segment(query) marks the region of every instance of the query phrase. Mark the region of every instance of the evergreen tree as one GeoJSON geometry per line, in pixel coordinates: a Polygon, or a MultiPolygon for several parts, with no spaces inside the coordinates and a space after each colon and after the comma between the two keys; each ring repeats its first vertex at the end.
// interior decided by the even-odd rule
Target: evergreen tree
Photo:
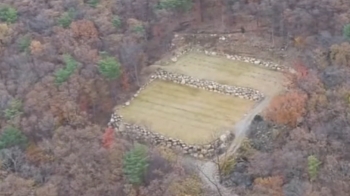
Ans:
{"type": "Polygon", "coordinates": [[[308,170],[310,178],[310,181],[314,181],[316,178],[318,173],[319,167],[321,164],[321,163],[317,158],[316,156],[312,155],[311,154],[308,158],[308,170]]]}
{"type": "Polygon", "coordinates": [[[105,77],[110,80],[117,79],[120,75],[120,63],[113,57],[103,54],[103,55],[102,59],[99,62],[99,72],[105,77]]]}
{"type": "Polygon", "coordinates": [[[343,30],[343,34],[346,39],[350,40],[350,24],[348,24],[344,26],[343,30]]]}
{"type": "Polygon", "coordinates": [[[16,146],[24,147],[27,143],[27,139],[25,135],[23,135],[23,133],[17,129],[13,127],[6,127],[0,137],[0,150],[2,149],[11,147],[16,146]]]}
{"type": "Polygon", "coordinates": [[[143,176],[146,171],[148,167],[148,159],[146,147],[142,145],[138,144],[124,156],[123,165],[123,170],[128,179],[131,184],[135,185],[139,185],[141,184],[143,180],[143,176]]]}

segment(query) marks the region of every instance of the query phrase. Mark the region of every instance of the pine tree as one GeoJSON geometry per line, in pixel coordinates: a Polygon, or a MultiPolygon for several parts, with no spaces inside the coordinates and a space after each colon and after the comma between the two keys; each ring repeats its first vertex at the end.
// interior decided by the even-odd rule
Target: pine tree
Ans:
{"type": "Polygon", "coordinates": [[[6,127],[3,132],[0,136],[0,150],[5,148],[9,148],[15,146],[25,147],[27,144],[27,137],[20,131],[14,127],[6,127]]]}
{"type": "Polygon", "coordinates": [[[148,167],[148,159],[146,147],[142,145],[138,144],[124,156],[123,165],[123,170],[128,179],[131,184],[135,185],[139,185],[142,183],[144,174],[146,171],[148,167]]]}
{"type": "Polygon", "coordinates": [[[318,173],[319,167],[321,164],[321,163],[317,158],[316,156],[312,155],[311,154],[308,158],[308,170],[310,178],[310,181],[314,181],[316,178],[318,173]]]}
{"type": "Polygon", "coordinates": [[[348,24],[344,26],[343,30],[343,34],[346,39],[350,40],[350,24],[348,24]]]}
{"type": "Polygon", "coordinates": [[[105,77],[110,80],[117,79],[120,75],[120,63],[113,57],[103,54],[103,55],[102,59],[98,62],[99,66],[99,72],[105,77]]]}

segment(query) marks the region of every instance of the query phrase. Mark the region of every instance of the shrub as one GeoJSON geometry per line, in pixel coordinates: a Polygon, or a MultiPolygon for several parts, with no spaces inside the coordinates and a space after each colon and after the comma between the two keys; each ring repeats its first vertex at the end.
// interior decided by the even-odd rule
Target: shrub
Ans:
{"type": "Polygon", "coordinates": [[[179,180],[174,182],[170,185],[169,189],[172,194],[172,195],[185,196],[199,196],[203,195],[202,187],[203,187],[200,180],[197,176],[190,176],[183,179],[179,179],[179,180]]]}
{"type": "Polygon", "coordinates": [[[192,7],[192,0],[161,0],[159,3],[157,8],[160,9],[164,9],[176,11],[185,11],[183,12],[189,11],[192,7]]]}
{"type": "Polygon", "coordinates": [[[19,100],[14,99],[14,100],[11,101],[8,108],[6,109],[5,109],[4,113],[5,119],[6,117],[9,121],[10,120],[21,114],[22,102],[19,100]]]}
{"type": "Polygon", "coordinates": [[[69,55],[64,55],[65,68],[62,68],[55,72],[56,81],[54,82],[59,85],[66,81],[73,73],[77,67],[78,66],[78,62],[72,57],[69,55]]]}
{"type": "Polygon", "coordinates": [[[112,80],[118,78],[120,75],[120,63],[113,57],[107,55],[103,55],[102,59],[98,62],[99,68],[99,72],[105,77],[110,80],[112,80]]]}
{"type": "Polygon", "coordinates": [[[145,32],[145,30],[143,26],[142,25],[138,25],[138,26],[133,27],[132,31],[138,34],[144,34],[145,32]]]}
{"type": "Polygon", "coordinates": [[[305,114],[306,110],[305,108],[306,106],[307,97],[305,93],[295,90],[286,93],[282,95],[277,96],[272,100],[268,109],[267,110],[266,114],[266,118],[276,123],[288,125],[294,127],[296,126],[299,119],[305,114]]]}
{"type": "Polygon", "coordinates": [[[82,19],[84,20],[79,20],[71,23],[70,27],[73,33],[74,37],[85,39],[96,39],[98,36],[98,31],[95,26],[93,22],[88,20],[82,19]]]}
{"type": "Polygon", "coordinates": [[[24,36],[20,38],[18,44],[18,45],[20,52],[28,52],[29,50],[29,49],[31,42],[31,38],[28,36],[24,36]]]}
{"type": "Polygon", "coordinates": [[[87,4],[92,7],[95,8],[96,8],[99,2],[99,0],[87,0],[86,3],[87,4]]]}
{"type": "Polygon", "coordinates": [[[124,157],[123,164],[123,170],[128,179],[129,182],[134,185],[140,185],[143,181],[143,177],[148,167],[148,157],[146,148],[143,145],[137,144],[133,149],[126,153],[124,157]]]}
{"type": "Polygon", "coordinates": [[[252,142],[247,138],[245,138],[242,142],[240,147],[239,150],[239,154],[244,157],[251,155],[253,152],[252,142]]]}
{"type": "Polygon", "coordinates": [[[122,23],[122,22],[119,16],[114,16],[112,20],[112,23],[115,28],[120,28],[122,23]]]}
{"type": "Polygon", "coordinates": [[[115,137],[114,133],[114,129],[110,127],[106,129],[104,134],[103,135],[102,140],[102,144],[104,148],[109,149],[111,148],[114,142],[115,137]]]}
{"type": "Polygon", "coordinates": [[[282,196],[283,194],[283,188],[282,188],[284,181],[283,183],[283,178],[280,176],[272,176],[270,177],[260,178],[256,178],[254,181],[254,189],[257,189],[271,196],[282,196]]]}
{"type": "Polygon", "coordinates": [[[343,35],[346,39],[350,40],[350,24],[348,24],[344,26],[343,31],[343,35]]]}
{"type": "Polygon", "coordinates": [[[308,171],[310,179],[310,181],[314,181],[316,178],[318,173],[319,167],[321,164],[321,163],[317,158],[317,157],[313,155],[309,155],[311,156],[308,156],[308,171]]]}
{"type": "Polygon", "coordinates": [[[0,150],[5,149],[3,148],[8,148],[16,146],[24,147],[27,143],[27,139],[25,135],[17,129],[13,127],[6,127],[3,132],[0,136],[0,150]]]}
{"type": "Polygon", "coordinates": [[[17,11],[16,9],[9,6],[3,6],[1,7],[0,8],[0,20],[4,22],[11,23],[12,23],[16,22],[17,18],[17,11]]]}
{"type": "Polygon", "coordinates": [[[69,12],[64,12],[58,20],[59,25],[60,25],[64,28],[68,28],[72,22],[75,16],[75,9],[73,8],[71,8],[67,11],[69,12]]]}
{"type": "Polygon", "coordinates": [[[220,160],[218,167],[219,167],[219,171],[221,176],[226,176],[230,174],[233,170],[236,164],[236,160],[232,157],[225,157],[224,159],[220,160]]]}

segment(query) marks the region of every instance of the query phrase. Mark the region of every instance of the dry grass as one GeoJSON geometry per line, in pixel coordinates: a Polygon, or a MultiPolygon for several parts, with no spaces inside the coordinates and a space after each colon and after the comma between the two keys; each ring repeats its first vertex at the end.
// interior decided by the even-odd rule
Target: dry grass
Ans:
{"type": "Polygon", "coordinates": [[[261,91],[267,95],[272,96],[277,94],[281,90],[282,86],[281,81],[283,81],[283,74],[279,72],[271,70],[266,69],[249,63],[238,61],[229,60],[223,57],[213,56],[208,56],[202,53],[197,53],[193,52],[185,55],[179,58],[177,62],[167,66],[162,66],[162,68],[168,71],[178,73],[189,75],[196,78],[202,79],[206,79],[219,82],[219,83],[237,86],[250,87],[261,91]]]}
{"type": "Polygon", "coordinates": [[[221,132],[226,130],[234,125],[238,121],[252,108],[254,102],[247,100],[224,95],[199,89],[189,87],[170,82],[157,80],[149,85],[146,89],[141,92],[137,98],[132,101],[130,105],[120,110],[120,114],[124,117],[125,120],[131,122],[146,126],[157,132],[169,137],[179,139],[189,144],[203,144],[209,142],[218,136],[221,132]]]}

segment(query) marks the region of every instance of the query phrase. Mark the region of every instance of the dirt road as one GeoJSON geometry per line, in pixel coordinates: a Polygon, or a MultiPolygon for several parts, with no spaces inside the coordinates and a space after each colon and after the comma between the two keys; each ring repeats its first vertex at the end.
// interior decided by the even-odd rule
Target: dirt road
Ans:
{"type": "MultiPolygon", "coordinates": [[[[261,113],[269,104],[271,100],[271,97],[266,97],[255,106],[253,110],[238,123],[234,126],[235,139],[233,140],[226,153],[220,156],[219,159],[221,159],[225,156],[233,155],[237,151],[246,135],[250,125],[256,115],[261,113]]],[[[197,169],[203,182],[205,182],[209,188],[216,192],[220,196],[237,196],[233,191],[223,186],[219,182],[218,170],[216,160],[213,160],[205,162],[196,159],[195,164],[197,169]]]]}

